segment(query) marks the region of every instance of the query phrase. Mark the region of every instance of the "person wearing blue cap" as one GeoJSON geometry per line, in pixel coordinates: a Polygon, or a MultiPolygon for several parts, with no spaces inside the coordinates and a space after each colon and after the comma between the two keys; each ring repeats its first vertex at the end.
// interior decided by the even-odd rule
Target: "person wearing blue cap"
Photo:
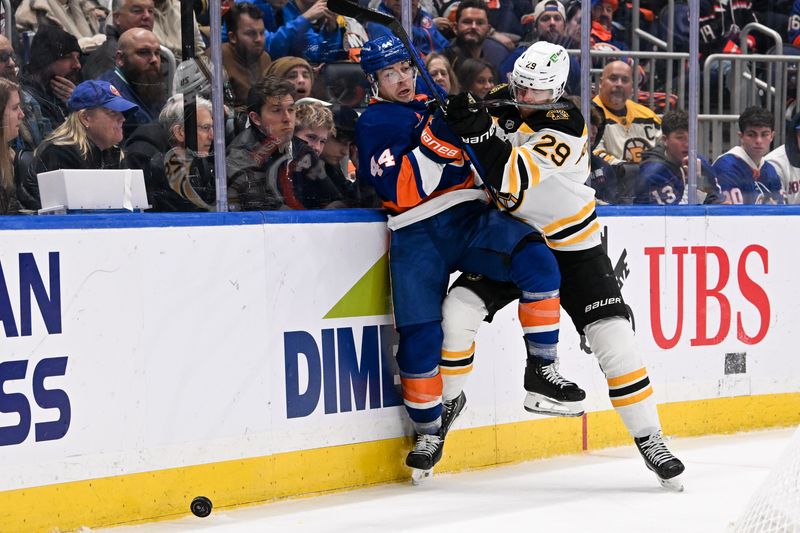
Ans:
{"type": "Polygon", "coordinates": [[[123,139],[123,124],[125,120],[125,113],[134,112],[138,106],[122,97],[118,89],[106,81],[91,80],[83,82],[76,86],[67,102],[67,106],[70,113],[64,123],[47,136],[34,153],[33,161],[22,187],[39,204],[36,209],[40,208],[37,174],[48,171],[60,169],[119,169],[122,155],[118,145],[123,139]]]}

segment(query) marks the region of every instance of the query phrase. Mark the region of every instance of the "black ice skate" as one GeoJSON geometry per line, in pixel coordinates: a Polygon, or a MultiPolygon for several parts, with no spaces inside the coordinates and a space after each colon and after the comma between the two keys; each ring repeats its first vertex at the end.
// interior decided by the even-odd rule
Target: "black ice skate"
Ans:
{"type": "Polygon", "coordinates": [[[466,402],[466,397],[463,391],[462,391],[459,396],[452,400],[445,401],[443,404],[442,419],[442,423],[440,431],[440,435],[443,440],[446,437],[449,430],[455,420],[461,413],[464,410],[466,402]]]}
{"type": "Polygon", "coordinates": [[[427,434],[417,434],[414,447],[408,455],[406,459],[406,465],[412,468],[412,484],[417,485],[427,478],[431,476],[434,467],[441,458],[443,453],[444,439],[438,434],[431,435],[427,434]]]}
{"type": "Polygon", "coordinates": [[[524,402],[524,407],[527,411],[544,415],[574,417],[581,416],[585,413],[581,401],[585,399],[585,393],[579,386],[561,376],[558,372],[556,361],[550,362],[537,358],[529,357],[527,363],[524,379],[524,388],[528,393],[524,402]]]}
{"type": "Polygon", "coordinates": [[[683,463],[672,454],[667,448],[663,439],[662,433],[660,430],[648,436],[634,439],[635,443],[645,462],[647,467],[656,474],[661,485],[668,489],[678,491],[683,491],[683,485],[678,477],[685,469],[683,463]]]}

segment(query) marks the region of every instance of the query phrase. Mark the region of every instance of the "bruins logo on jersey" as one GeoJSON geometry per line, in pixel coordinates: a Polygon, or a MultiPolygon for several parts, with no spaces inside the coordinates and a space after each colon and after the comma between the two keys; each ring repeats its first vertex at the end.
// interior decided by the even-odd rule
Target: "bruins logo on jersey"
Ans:
{"type": "Polygon", "coordinates": [[[547,118],[553,120],[569,120],[571,116],[567,112],[561,109],[554,109],[547,112],[546,115],[547,118]]]}
{"type": "Polygon", "coordinates": [[[512,213],[522,205],[524,197],[524,191],[520,191],[518,196],[508,193],[498,192],[496,190],[494,196],[496,205],[501,209],[512,213]]]}
{"type": "Polygon", "coordinates": [[[623,155],[625,160],[635,163],[641,163],[642,153],[652,147],[645,139],[639,138],[631,138],[626,141],[623,150],[623,155]]]}

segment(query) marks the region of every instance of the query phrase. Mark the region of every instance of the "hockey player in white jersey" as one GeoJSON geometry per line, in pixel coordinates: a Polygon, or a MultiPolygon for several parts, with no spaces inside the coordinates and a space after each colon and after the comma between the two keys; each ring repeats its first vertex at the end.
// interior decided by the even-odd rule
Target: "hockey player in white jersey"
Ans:
{"type": "MultiPolygon", "coordinates": [[[[561,305],[571,317],[579,333],[585,334],[607,380],[611,402],[631,434],[649,469],[654,471],[663,485],[680,490],[683,486],[675,478],[683,472],[685,466],[666,448],[647,371],[635,346],[633,329],[610,260],[601,246],[600,227],[596,217],[594,191],[585,185],[590,169],[586,126],[580,110],[562,96],[569,71],[568,55],[562,47],[545,42],[536,42],[515,63],[509,86],[496,87],[488,98],[513,98],[520,106],[492,108],[494,116],[472,104],[472,96],[465,92],[450,99],[447,116],[452,128],[474,152],[486,184],[499,207],[530,224],[542,233],[557,259],[562,276],[561,305]]],[[[474,339],[481,321],[488,318],[514,298],[514,292],[482,277],[462,275],[450,291],[443,305],[443,361],[451,354],[462,354],[474,349],[474,339]]],[[[459,396],[468,372],[443,373],[445,401],[459,396]]],[[[524,380],[526,390],[531,391],[550,379],[556,372],[534,372],[529,358],[524,380]]],[[[527,410],[536,412],[541,398],[529,392],[525,402],[527,410]]]]}

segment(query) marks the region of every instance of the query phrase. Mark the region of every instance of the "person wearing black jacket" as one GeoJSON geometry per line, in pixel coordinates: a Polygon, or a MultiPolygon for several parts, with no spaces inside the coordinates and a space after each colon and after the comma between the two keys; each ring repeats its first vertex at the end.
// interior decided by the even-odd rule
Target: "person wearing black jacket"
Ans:
{"type": "Polygon", "coordinates": [[[32,164],[18,194],[20,200],[27,209],[41,209],[37,177],[39,173],[61,169],[118,169],[123,157],[118,145],[122,140],[122,126],[125,120],[124,113],[135,110],[137,106],[119,95],[119,91],[112,85],[107,82],[96,80],[84,81],[76,87],[67,103],[68,107],[71,112],[64,123],[47,136],[34,153],[32,164]]]}

